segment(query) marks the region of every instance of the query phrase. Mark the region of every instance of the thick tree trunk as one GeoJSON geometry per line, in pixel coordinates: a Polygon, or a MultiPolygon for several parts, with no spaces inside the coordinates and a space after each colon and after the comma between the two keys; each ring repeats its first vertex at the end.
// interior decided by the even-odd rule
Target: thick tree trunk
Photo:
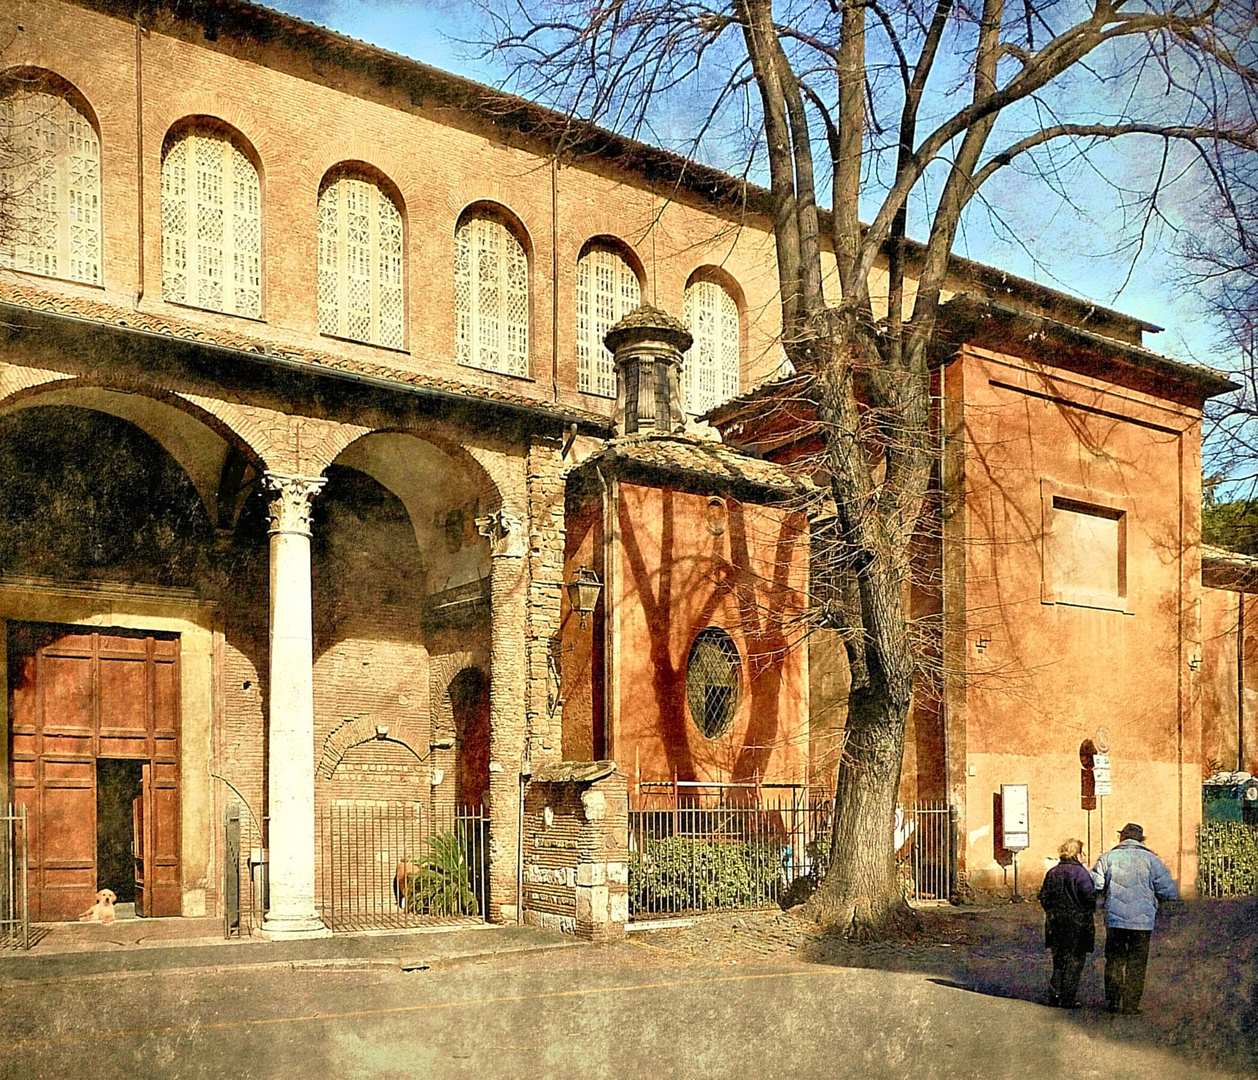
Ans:
{"type": "Polygon", "coordinates": [[[858,362],[878,358],[878,341],[862,331],[858,311],[831,311],[828,326],[829,363],[819,372],[819,410],[843,555],[835,565],[817,569],[847,584],[843,632],[853,675],[838,781],[829,870],[805,914],[849,936],[875,936],[908,911],[896,876],[893,831],[907,717],[915,686],[917,660],[907,621],[906,598],[911,572],[909,548],[929,477],[929,448],[912,428],[924,393],[913,373],[902,369],[884,385],[871,377],[864,387],[869,400],[859,399],[854,376],[858,362]],[[886,478],[879,485],[872,474],[876,462],[885,463],[886,478]],[[866,424],[876,408],[883,415],[866,424]]]}
{"type": "Polygon", "coordinates": [[[847,734],[838,777],[829,869],[803,914],[836,931],[855,938],[875,936],[897,923],[907,910],[896,872],[893,835],[896,798],[899,785],[907,707],[897,707],[886,693],[875,685],[852,696],[850,701],[847,734]]]}

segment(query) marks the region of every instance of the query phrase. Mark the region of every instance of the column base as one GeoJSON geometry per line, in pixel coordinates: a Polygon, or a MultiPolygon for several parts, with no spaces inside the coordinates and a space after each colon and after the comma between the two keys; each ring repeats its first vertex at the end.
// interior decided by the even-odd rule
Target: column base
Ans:
{"type": "Polygon", "coordinates": [[[321,920],[314,918],[286,919],[282,918],[274,919],[266,917],[256,935],[267,940],[298,940],[331,936],[331,931],[321,920]]]}

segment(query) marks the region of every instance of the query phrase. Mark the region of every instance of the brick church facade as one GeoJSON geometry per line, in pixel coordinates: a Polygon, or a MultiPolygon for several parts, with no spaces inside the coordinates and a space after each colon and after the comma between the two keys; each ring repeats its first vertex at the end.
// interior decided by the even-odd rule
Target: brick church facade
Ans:
{"type": "MultiPolygon", "coordinates": [[[[143,902],[150,914],[200,916],[221,911],[223,812],[238,807],[247,844],[270,848],[270,907],[262,930],[280,938],[320,930],[323,820],[335,805],[408,799],[436,816],[468,803],[487,807],[490,920],[518,918],[521,799],[528,776],[566,762],[614,759],[626,776],[826,784],[842,729],[845,665],[835,641],[799,631],[809,604],[810,529],[792,460],[805,429],[762,443],[774,422],[755,404],[783,391],[768,196],[664,152],[604,133],[556,159],[556,117],[536,106],[267,10],[240,3],[17,0],[0,13],[7,186],[18,210],[0,249],[1,616],[8,650],[4,793],[31,813],[31,913],[42,921],[74,917],[104,880],[99,822],[138,807],[147,841],[143,902]],[[572,610],[567,585],[586,569],[604,588],[590,617],[572,610]],[[649,326],[623,320],[646,302],[649,326]]],[[[958,493],[935,545],[939,584],[920,604],[940,628],[944,675],[915,711],[904,797],[947,797],[963,809],[962,867],[978,884],[999,874],[989,793],[1004,779],[1030,779],[1037,857],[1079,826],[1078,746],[1104,719],[1133,764],[1113,818],[1141,818],[1189,877],[1204,726],[1199,552],[1200,408],[1227,380],[1147,351],[1137,322],[961,260],[939,360],[943,485],[958,493]]]]}

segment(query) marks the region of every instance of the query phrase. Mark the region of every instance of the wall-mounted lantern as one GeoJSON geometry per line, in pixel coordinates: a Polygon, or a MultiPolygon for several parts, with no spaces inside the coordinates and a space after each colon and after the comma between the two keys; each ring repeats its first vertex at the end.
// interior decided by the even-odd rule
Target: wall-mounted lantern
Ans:
{"type": "Polygon", "coordinates": [[[580,628],[585,629],[587,616],[595,610],[603,585],[596,573],[583,565],[566,585],[572,609],[580,613],[580,628]]]}

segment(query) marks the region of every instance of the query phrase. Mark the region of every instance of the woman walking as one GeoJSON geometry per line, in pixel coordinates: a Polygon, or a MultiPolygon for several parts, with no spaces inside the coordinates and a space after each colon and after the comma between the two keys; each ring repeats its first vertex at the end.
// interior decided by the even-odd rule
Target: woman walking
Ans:
{"type": "Polygon", "coordinates": [[[1084,965],[1095,946],[1094,914],[1096,905],[1096,893],[1092,874],[1078,861],[1084,845],[1077,839],[1068,839],[1059,846],[1059,863],[1048,871],[1039,894],[1039,900],[1046,914],[1045,946],[1052,951],[1053,963],[1048,1005],[1069,1008],[1078,1008],[1077,993],[1084,965]]]}

